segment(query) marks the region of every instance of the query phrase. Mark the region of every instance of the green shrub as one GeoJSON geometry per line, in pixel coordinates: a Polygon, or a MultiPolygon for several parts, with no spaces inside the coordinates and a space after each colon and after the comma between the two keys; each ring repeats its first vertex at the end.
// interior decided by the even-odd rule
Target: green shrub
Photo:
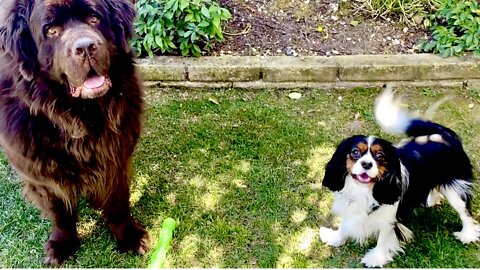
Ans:
{"type": "Polygon", "coordinates": [[[480,11],[478,2],[475,0],[466,1],[450,0],[444,0],[437,12],[430,16],[430,29],[432,32],[432,40],[420,43],[418,47],[419,51],[438,53],[445,57],[455,55],[459,55],[465,52],[473,52],[474,55],[480,55],[480,48],[479,44],[480,34],[480,11]]]}
{"type": "Polygon", "coordinates": [[[354,0],[353,3],[355,12],[365,13],[375,18],[380,17],[390,17],[397,18],[401,21],[413,25],[418,24],[423,18],[427,14],[436,9],[440,4],[442,0],[354,0]]]}
{"type": "Polygon", "coordinates": [[[132,39],[132,46],[138,55],[145,55],[145,52],[150,57],[157,53],[164,53],[179,50],[183,56],[191,55],[199,57],[202,51],[208,51],[212,49],[214,43],[223,40],[223,36],[221,23],[231,18],[231,14],[227,9],[220,7],[218,3],[210,0],[138,0],[136,4],[138,15],[137,19],[134,25],[137,36],[132,39]]]}

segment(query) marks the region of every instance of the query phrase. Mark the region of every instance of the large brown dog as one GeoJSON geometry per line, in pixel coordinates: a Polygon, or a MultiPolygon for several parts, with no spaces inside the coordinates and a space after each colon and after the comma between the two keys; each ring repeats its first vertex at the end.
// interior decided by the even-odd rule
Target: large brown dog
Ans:
{"type": "Polygon", "coordinates": [[[142,253],[148,248],[147,233],[131,216],[129,205],[129,180],[132,155],[140,133],[143,104],[143,94],[140,82],[137,78],[128,41],[132,34],[132,25],[135,14],[133,3],[123,0],[3,0],[0,3],[0,110],[0,143],[12,166],[16,169],[23,183],[25,196],[30,200],[51,220],[53,227],[48,241],[45,246],[46,263],[59,264],[75,252],[79,244],[76,227],[77,219],[77,203],[80,197],[86,197],[92,206],[101,209],[121,251],[132,251],[142,253]]]}

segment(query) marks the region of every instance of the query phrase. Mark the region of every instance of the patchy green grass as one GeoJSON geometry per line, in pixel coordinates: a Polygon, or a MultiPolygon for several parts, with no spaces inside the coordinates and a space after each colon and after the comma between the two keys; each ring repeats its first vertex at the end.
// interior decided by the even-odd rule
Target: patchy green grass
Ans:
{"type": "MultiPolygon", "coordinates": [[[[400,138],[383,134],[374,123],[372,109],[374,100],[381,90],[360,88],[351,90],[323,91],[297,90],[304,95],[299,101],[287,98],[289,91],[267,91],[249,92],[232,90],[191,91],[164,89],[148,89],[149,106],[144,132],[135,157],[136,172],[132,192],[133,213],[148,229],[155,246],[162,220],[169,215],[178,221],[167,263],[171,267],[239,267],[292,267],[362,267],[359,261],[366,251],[375,245],[372,240],[363,247],[353,242],[339,248],[330,248],[319,242],[318,231],[320,226],[334,224],[339,221],[329,214],[332,194],[321,187],[324,166],[340,140],[356,133],[372,134],[392,139],[400,138]]],[[[459,230],[462,223],[447,203],[439,207],[417,210],[410,226],[415,233],[415,241],[405,247],[405,254],[399,255],[386,267],[445,268],[459,268],[480,267],[479,244],[463,245],[454,239],[452,232],[459,230]]],[[[2,156],[0,160],[0,267],[41,267],[44,243],[48,238],[49,222],[40,218],[37,210],[23,201],[15,175],[2,156]]],[[[465,147],[474,165],[476,179],[480,178],[480,91],[456,89],[396,89],[413,111],[424,112],[444,95],[452,95],[456,98],[444,104],[433,114],[433,119],[456,130],[464,140],[465,147]]],[[[116,252],[113,238],[102,222],[100,214],[81,203],[79,226],[82,246],[74,258],[67,261],[65,267],[99,267],[106,268],[147,267],[148,256],[143,257],[116,252]]],[[[473,214],[480,221],[480,200],[477,196],[473,203],[473,214]]],[[[480,185],[475,183],[475,194],[480,195],[480,185]]]]}

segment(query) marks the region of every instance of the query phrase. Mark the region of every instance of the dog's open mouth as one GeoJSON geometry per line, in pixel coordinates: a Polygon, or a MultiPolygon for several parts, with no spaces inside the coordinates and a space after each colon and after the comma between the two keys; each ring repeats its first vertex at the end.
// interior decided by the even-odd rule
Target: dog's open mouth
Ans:
{"type": "Polygon", "coordinates": [[[93,69],[88,75],[86,79],[82,85],[76,87],[72,86],[70,87],[71,95],[74,97],[78,97],[91,99],[103,96],[110,88],[112,85],[111,81],[109,77],[105,76],[98,75],[93,69]]]}
{"type": "Polygon", "coordinates": [[[367,173],[364,173],[360,174],[352,174],[352,177],[356,180],[361,183],[368,183],[372,182],[373,178],[371,178],[367,173]]]}

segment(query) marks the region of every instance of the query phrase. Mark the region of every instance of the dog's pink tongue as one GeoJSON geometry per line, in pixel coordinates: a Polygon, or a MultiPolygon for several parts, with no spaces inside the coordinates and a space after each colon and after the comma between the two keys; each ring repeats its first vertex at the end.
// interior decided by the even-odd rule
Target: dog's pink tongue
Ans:
{"type": "Polygon", "coordinates": [[[357,177],[360,182],[366,183],[370,181],[370,178],[368,174],[367,173],[363,173],[357,176],[357,177]]]}
{"type": "Polygon", "coordinates": [[[101,87],[105,82],[105,77],[103,76],[92,76],[94,77],[87,78],[87,79],[83,84],[85,88],[93,89],[96,88],[101,87]]]}

